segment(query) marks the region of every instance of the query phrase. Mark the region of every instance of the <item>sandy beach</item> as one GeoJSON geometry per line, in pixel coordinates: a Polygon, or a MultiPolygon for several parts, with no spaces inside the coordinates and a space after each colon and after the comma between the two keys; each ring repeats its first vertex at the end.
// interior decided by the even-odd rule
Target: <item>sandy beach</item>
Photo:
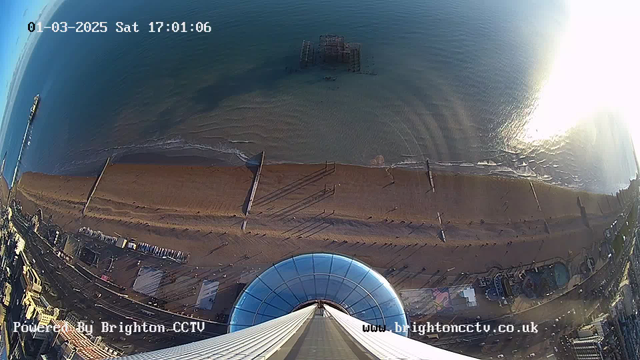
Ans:
{"type": "MultiPolygon", "coordinates": [[[[622,208],[616,196],[592,194],[525,180],[440,173],[434,174],[434,192],[425,171],[420,171],[336,165],[264,165],[253,205],[244,232],[240,227],[245,218],[243,211],[254,176],[253,169],[245,167],[208,167],[163,165],[115,164],[108,167],[84,216],[82,210],[95,178],[25,173],[20,182],[17,197],[29,214],[41,208],[46,218],[73,233],[82,226],[189,253],[187,266],[172,266],[176,278],[198,272],[200,278],[217,279],[233,293],[238,282],[285,257],[300,253],[326,251],[354,256],[387,276],[397,289],[436,286],[434,274],[450,271],[450,275],[482,273],[495,268],[508,268],[541,261],[566,260],[588,253],[597,255],[599,243],[603,240],[602,231],[614,221],[622,208]],[[439,226],[438,212],[441,216],[447,239],[445,244],[437,236],[439,226]],[[589,227],[581,217],[578,196],[585,211],[589,227]]],[[[116,267],[127,270],[113,273],[113,281],[130,288],[137,271],[132,259],[122,258],[116,267]]]]}
{"type": "MultiPolygon", "coordinates": [[[[435,191],[431,191],[426,173],[416,171],[349,166],[315,165],[277,165],[264,167],[252,210],[248,217],[246,232],[241,231],[243,209],[253,178],[251,169],[244,167],[194,167],[118,164],[107,169],[83,218],[81,212],[95,178],[73,177],[26,173],[20,181],[18,198],[30,214],[38,207],[67,231],[76,231],[81,225],[99,229],[108,234],[116,233],[153,244],[191,252],[190,265],[203,266],[208,262],[201,252],[216,247],[223,241],[231,244],[222,252],[249,253],[260,251],[286,253],[299,246],[304,252],[327,246],[325,239],[367,244],[419,245],[430,244],[445,248],[474,244],[518,242],[523,244],[570,231],[574,233],[590,232],[580,220],[579,196],[593,228],[619,213],[620,205],[616,197],[569,190],[540,183],[533,183],[540,206],[539,210],[529,181],[491,177],[467,176],[444,173],[434,175],[435,191]],[[443,244],[436,236],[439,228],[438,211],[442,218],[448,242],[443,244]],[[547,220],[552,234],[545,233],[543,219],[547,220]],[[266,238],[272,239],[279,245],[275,250],[266,238]],[[260,249],[260,244],[266,242],[266,249],[260,249]]],[[[561,245],[570,242],[571,236],[563,236],[565,240],[556,244],[556,254],[550,252],[544,256],[561,256],[573,247],[561,245]]],[[[278,260],[280,256],[261,255],[267,263],[278,260]]],[[[383,262],[373,259],[373,266],[384,266],[383,262]]]]}

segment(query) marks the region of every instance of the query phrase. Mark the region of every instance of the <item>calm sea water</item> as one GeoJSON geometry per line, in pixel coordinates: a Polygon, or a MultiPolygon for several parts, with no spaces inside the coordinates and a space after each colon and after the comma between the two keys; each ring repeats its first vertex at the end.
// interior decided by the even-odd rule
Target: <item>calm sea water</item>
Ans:
{"type": "Polygon", "coordinates": [[[366,165],[381,154],[387,166],[422,167],[427,158],[437,167],[462,172],[534,178],[556,184],[608,193],[625,186],[636,171],[629,136],[621,122],[613,114],[597,113],[564,136],[548,143],[513,146],[511,129],[522,128],[523,114],[530,108],[559,48],[559,36],[567,22],[567,11],[559,1],[466,0],[382,1],[293,0],[157,1],[152,6],[136,1],[100,1],[66,0],[50,21],[107,21],[110,31],[104,34],[44,33],[36,46],[19,90],[2,151],[8,151],[5,175],[9,180],[18,155],[33,95],[40,92],[42,100],[23,159],[22,170],[72,175],[97,170],[106,157],[145,153],[162,153],[203,156],[218,164],[238,164],[263,149],[268,162],[337,162],[366,165]],[[324,33],[335,33],[362,45],[363,74],[348,73],[344,68],[320,68],[297,71],[301,40],[315,41],[324,33]],[[212,33],[148,33],[150,21],[210,22],[212,33]],[[139,23],[140,34],[115,33],[115,22],[139,23]],[[324,81],[323,76],[334,76],[337,81],[324,81]]]}

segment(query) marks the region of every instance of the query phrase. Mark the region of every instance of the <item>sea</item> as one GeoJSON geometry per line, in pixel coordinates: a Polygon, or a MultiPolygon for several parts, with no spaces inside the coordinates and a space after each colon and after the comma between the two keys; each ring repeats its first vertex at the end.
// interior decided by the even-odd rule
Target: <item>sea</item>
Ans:
{"type": "MultiPolygon", "coordinates": [[[[65,0],[44,26],[57,22],[106,22],[107,33],[56,32],[44,29],[32,51],[16,96],[1,151],[8,154],[4,176],[11,182],[34,94],[41,94],[41,102],[24,150],[20,172],[33,171],[55,174],[86,175],[96,173],[109,155],[118,163],[155,157],[167,162],[198,158],[206,165],[240,165],[263,150],[267,163],[322,163],[326,161],[366,166],[424,168],[429,160],[432,169],[474,174],[525,178],[600,193],[612,193],[627,186],[638,170],[628,129],[615,111],[597,111],[582,117],[579,122],[553,137],[532,142],[522,135],[544,87],[553,73],[554,59],[563,51],[562,37],[570,18],[563,1],[463,0],[269,0],[97,1],[65,0]],[[361,72],[349,72],[345,65],[320,62],[304,70],[298,65],[302,40],[311,40],[316,48],[322,34],[335,34],[361,46],[361,72]],[[150,32],[150,23],[162,22],[166,30],[175,22],[185,24],[186,32],[150,32]],[[117,22],[138,25],[138,33],[116,33],[117,22]],[[210,32],[195,31],[210,26],[210,32]]],[[[563,122],[564,111],[557,112],[558,121],[563,122]]]]}

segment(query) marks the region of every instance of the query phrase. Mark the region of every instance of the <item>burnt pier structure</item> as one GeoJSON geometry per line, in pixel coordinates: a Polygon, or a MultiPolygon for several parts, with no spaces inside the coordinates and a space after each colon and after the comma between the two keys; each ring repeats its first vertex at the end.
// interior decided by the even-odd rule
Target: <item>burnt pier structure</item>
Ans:
{"type": "Polygon", "coordinates": [[[310,41],[306,40],[302,42],[300,57],[300,67],[304,69],[319,62],[330,65],[345,64],[348,66],[348,71],[357,72],[361,72],[361,44],[357,43],[349,43],[344,41],[344,36],[329,34],[320,35],[317,50],[314,48],[314,44],[310,41]]]}

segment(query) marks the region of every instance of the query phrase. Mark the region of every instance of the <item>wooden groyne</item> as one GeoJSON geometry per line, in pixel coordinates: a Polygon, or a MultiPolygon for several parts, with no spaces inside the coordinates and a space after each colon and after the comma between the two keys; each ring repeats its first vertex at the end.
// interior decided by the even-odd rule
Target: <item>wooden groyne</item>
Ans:
{"type": "Polygon", "coordinates": [[[431,173],[430,164],[428,160],[426,162],[426,172],[427,174],[430,187],[430,190],[435,193],[435,189],[432,172],[431,173]]]}
{"type": "Polygon", "coordinates": [[[103,168],[101,172],[97,178],[90,192],[84,207],[82,211],[82,215],[84,216],[87,208],[88,208],[91,199],[94,194],[101,179],[106,170],[106,169],[110,162],[111,157],[108,157],[103,168]]]}
{"type": "Polygon", "coordinates": [[[577,205],[580,211],[582,220],[584,225],[588,228],[591,228],[590,225],[588,218],[588,217],[585,206],[584,207],[581,201],[581,199],[578,195],[577,200],[577,205]]]}
{"type": "Polygon", "coordinates": [[[542,211],[537,195],[537,194],[534,187],[533,183],[530,181],[529,180],[530,187],[532,191],[534,197],[537,205],[538,211],[542,211]]]}
{"type": "Polygon", "coordinates": [[[535,200],[537,205],[538,211],[542,212],[543,214],[543,221],[545,230],[548,234],[552,234],[550,228],[540,204],[533,183],[529,180],[530,187],[535,200]]]}
{"type": "Polygon", "coordinates": [[[245,216],[248,216],[249,213],[256,194],[259,181],[264,160],[265,155],[264,150],[261,154],[261,157],[257,172],[254,178],[249,198],[248,202],[246,207],[245,216]]]}

